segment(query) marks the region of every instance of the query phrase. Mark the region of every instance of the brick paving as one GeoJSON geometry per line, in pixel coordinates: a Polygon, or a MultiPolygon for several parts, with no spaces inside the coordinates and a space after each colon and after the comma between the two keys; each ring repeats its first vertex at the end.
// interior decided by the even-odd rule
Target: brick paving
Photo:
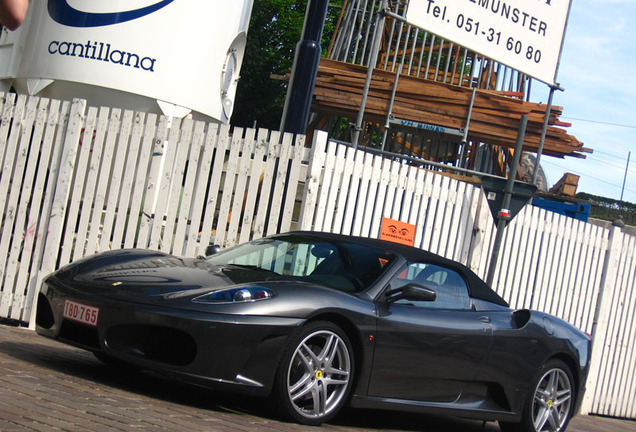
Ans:
{"type": "MultiPolygon", "coordinates": [[[[470,421],[449,417],[428,416],[385,411],[345,410],[334,421],[319,428],[282,422],[270,413],[264,400],[214,392],[143,372],[124,371],[103,365],[90,353],[40,337],[30,330],[0,324],[0,432],[42,431],[97,432],[137,431],[144,432],[189,431],[234,432],[310,432],[369,432],[378,430],[399,432],[426,431],[499,432],[498,424],[470,421]]],[[[578,416],[570,423],[569,432],[636,432],[636,422],[590,416],[578,416]]]]}

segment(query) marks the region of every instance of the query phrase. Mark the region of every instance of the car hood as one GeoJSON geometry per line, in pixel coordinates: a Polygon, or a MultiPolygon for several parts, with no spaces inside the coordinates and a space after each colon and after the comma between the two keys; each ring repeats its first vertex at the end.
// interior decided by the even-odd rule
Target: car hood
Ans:
{"type": "Polygon", "coordinates": [[[133,250],[123,250],[103,253],[69,264],[51,275],[51,279],[71,289],[93,295],[104,296],[111,298],[124,298],[128,300],[156,298],[174,298],[177,293],[187,292],[194,295],[215,289],[244,284],[273,282],[283,280],[281,276],[262,270],[237,266],[220,266],[212,264],[203,259],[180,258],[160,252],[133,250]]]}
{"type": "Polygon", "coordinates": [[[94,301],[102,305],[109,302],[156,306],[180,310],[233,315],[270,316],[296,318],[307,318],[320,311],[345,310],[352,314],[354,310],[371,316],[374,312],[372,300],[360,294],[343,292],[313,283],[290,279],[268,271],[231,265],[221,266],[210,263],[203,259],[180,258],[160,252],[137,250],[124,250],[101,253],[72,263],[51,274],[44,282],[48,285],[57,286],[78,299],[90,303],[94,301]],[[273,290],[274,296],[273,300],[233,303],[208,303],[193,300],[205,294],[224,288],[240,287],[247,285],[256,285],[273,290]]]}

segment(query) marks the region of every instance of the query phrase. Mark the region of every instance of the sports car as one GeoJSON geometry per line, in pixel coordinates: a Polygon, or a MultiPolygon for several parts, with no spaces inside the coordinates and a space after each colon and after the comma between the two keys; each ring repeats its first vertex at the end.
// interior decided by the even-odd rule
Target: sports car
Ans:
{"type": "Polygon", "coordinates": [[[268,397],[286,418],[315,426],[333,418],[343,406],[445,414],[498,422],[503,431],[562,432],[579,408],[588,372],[591,338],[564,321],[539,311],[509,309],[507,303],[466,266],[422,250],[386,241],[315,232],[294,232],[257,239],[205,257],[185,258],[143,249],[108,251],[68,264],[45,278],[37,302],[36,329],[39,334],[92,351],[99,359],[151,370],[208,387],[268,397]]]}

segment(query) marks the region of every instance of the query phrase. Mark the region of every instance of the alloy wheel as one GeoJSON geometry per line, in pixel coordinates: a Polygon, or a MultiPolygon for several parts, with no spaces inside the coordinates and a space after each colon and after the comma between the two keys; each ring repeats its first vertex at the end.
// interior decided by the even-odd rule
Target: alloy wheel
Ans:
{"type": "Polygon", "coordinates": [[[308,419],[320,419],[328,415],[340,406],[347,392],[352,369],[351,357],[348,346],[338,334],[330,330],[316,330],[308,335],[299,343],[294,352],[287,373],[287,391],[289,399],[297,413],[308,419]]]}
{"type": "Polygon", "coordinates": [[[561,368],[554,368],[547,371],[539,381],[535,392],[533,404],[533,416],[532,418],[536,432],[559,432],[566,425],[570,415],[572,400],[572,384],[567,374],[561,368]]]}

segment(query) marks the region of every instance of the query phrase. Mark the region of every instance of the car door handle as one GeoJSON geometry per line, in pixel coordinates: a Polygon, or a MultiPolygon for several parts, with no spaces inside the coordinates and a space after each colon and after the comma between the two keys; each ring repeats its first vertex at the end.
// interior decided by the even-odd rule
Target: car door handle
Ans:
{"type": "Polygon", "coordinates": [[[490,317],[486,316],[483,316],[479,318],[480,321],[486,323],[491,323],[491,321],[490,317]]]}

